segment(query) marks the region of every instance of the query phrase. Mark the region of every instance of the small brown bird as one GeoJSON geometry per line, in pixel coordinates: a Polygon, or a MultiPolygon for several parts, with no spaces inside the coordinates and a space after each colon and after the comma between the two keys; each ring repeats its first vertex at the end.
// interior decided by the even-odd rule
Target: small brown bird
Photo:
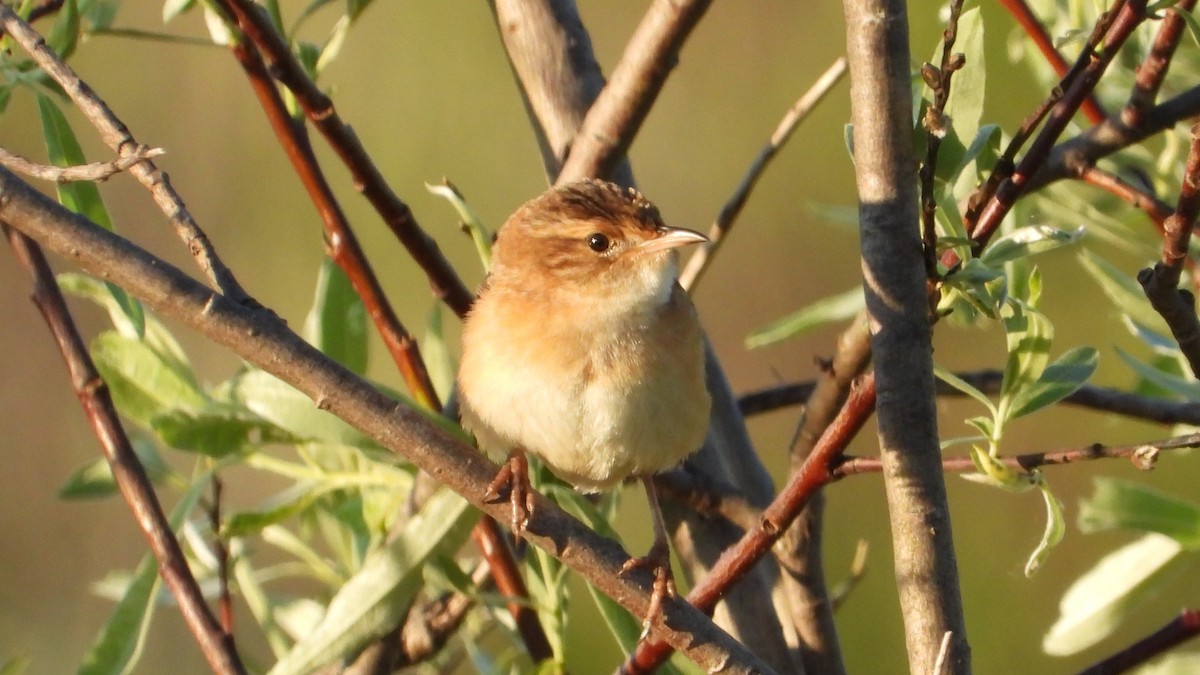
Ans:
{"type": "Polygon", "coordinates": [[[701,446],[708,428],[710,401],[706,388],[701,328],[693,304],[678,283],[676,247],[707,241],[699,232],[665,226],[656,208],[638,193],[597,179],[556,187],[520,207],[500,229],[494,246],[491,272],[465,323],[459,385],[462,422],[488,453],[509,453],[509,459],[488,490],[494,500],[507,491],[513,507],[513,529],[519,533],[532,511],[524,451],[535,454],[559,477],[584,491],[599,491],[633,477],[643,479],[655,526],[655,542],[648,556],[627,561],[622,571],[644,566],[653,569],[656,579],[646,626],[659,614],[664,596],[674,593],[666,531],[652,481],[653,474],[676,465],[701,446]]]}

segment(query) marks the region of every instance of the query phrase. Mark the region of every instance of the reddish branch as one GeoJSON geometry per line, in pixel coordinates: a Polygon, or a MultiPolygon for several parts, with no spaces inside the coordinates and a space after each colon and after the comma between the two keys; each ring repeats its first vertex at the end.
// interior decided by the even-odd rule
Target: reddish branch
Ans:
{"type": "Polygon", "coordinates": [[[1155,103],[1169,67],[1186,25],[1182,12],[1191,12],[1197,0],[1180,0],[1176,6],[1167,9],[1148,55],[1136,71],[1135,83],[1127,103],[1121,112],[1121,119],[1125,124],[1135,127],[1142,123],[1144,115],[1155,103]]]}
{"type": "Polygon", "coordinates": [[[421,229],[408,206],[391,189],[351,128],[341,120],[332,102],[307,75],[302,66],[290,51],[286,42],[275,30],[265,12],[249,0],[219,0],[219,4],[235,18],[240,29],[261,53],[272,75],[293,94],[307,117],[322,134],[350,171],[355,188],[365,196],[409,253],[426,274],[435,295],[460,316],[465,315],[473,300],[473,294],[467,289],[433,239],[421,229]]]}
{"type": "Polygon", "coordinates": [[[99,441],[119,491],[132,512],[158,563],[159,573],[178,603],[184,619],[214,673],[241,674],[246,671],[233,644],[207,605],[178,542],[160,505],[149,479],[120,422],[108,388],[97,372],[71,316],[48,263],[39,246],[23,234],[0,222],[2,229],[21,264],[28,270],[33,283],[33,300],[47,324],[66,363],[73,389],[99,441]]]}
{"type": "MultiPolygon", "coordinates": [[[[441,405],[416,342],[403,326],[386,296],[366,256],[320,168],[303,125],[289,115],[271,76],[254,46],[243,40],[233,44],[233,52],[245,71],[265,113],[323,221],[329,255],[346,274],[366,308],[408,387],[417,400],[431,410],[439,410],[441,405]]],[[[535,612],[527,603],[528,593],[503,535],[494,521],[484,518],[473,529],[473,537],[495,572],[497,587],[510,598],[509,609],[530,654],[535,662],[552,656],[552,650],[535,612]]],[[[244,17],[255,12],[251,10],[237,15],[242,27],[253,26],[244,17]]],[[[278,37],[271,28],[271,35],[278,37]]]]}
{"type": "MultiPolygon", "coordinates": [[[[856,435],[875,408],[874,374],[866,374],[853,386],[849,397],[837,416],[827,428],[800,470],[794,473],[785,487],[762,515],[757,527],[747,532],[737,544],[724,552],[708,576],[700,580],[687,597],[687,601],[704,613],[711,613],[722,594],[753,567],[762,556],[766,554],[815,493],[835,478],[829,468],[856,435]]],[[[662,641],[642,642],[623,668],[624,673],[650,673],[669,656],[671,648],[662,641]]]]}
{"type": "Polygon", "coordinates": [[[952,50],[957,38],[958,22],[962,7],[962,0],[956,0],[950,4],[950,16],[946,27],[943,32],[942,53],[939,68],[925,62],[921,69],[921,74],[934,99],[926,111],[922,124],[926,131],[926,155],[918,174],[920,181],[920,214],[922,226],[922,240],[927,279],[932,293],[935,284],[939,277],[937,266],[936,198],[934,186],[940,144],[947,131],[946,127],[949,122],[943,114],[950,95],[953,74],[965,65],[963,54],[955,54],[952,50]]]}
{"type": "Polygon", "coordinates": [[[1099,79],[1126,40],[1145,18],[1145,0],[1118,1],[1097,26],[1092,38],[1103,35],[1100,50],[1085,49],[1078,63],[1078,76],[1064,78],[1065,91],[1049,112],[1042,128],[1011,176],[1003,181],[989,200],[970,230],[977,252],[988,241],[1017,199],[1026,191],[1031,177],[1044,166],[1055,144],[1075,113],[1093,90],[1099,79]]]}
{"type": "Polygon", "coordinates": [[[1192,143],[1187,160],[1176,210],[1164,223],[1162,258],[1152,269],[1143,269],[1138,275],[1138,280],[1155,310],[1163,317],[1189,363],[1193,373],[1200,373],[1200,322],[1196,314],[1194,294],[1177,286],[1188,254],[1188,244],[1200,207],[1200,128],[1193,127],[1192,143]]]}
{"type": "Polygon", "coordinates": [[[1136,642],[1125,649],[1080,672],[1080,675],[1110,675],[1125,672],[1163,654],[1186,641],[1200,634],[1200,610],[1189,609],[1181,612],[1179,616],[1150,635],[1136,642]]]}
{"type": "MultiPolygon", "coordinates": [[[[1048,32],[1024,0],[1000,0],[999,4],[1010,12],[1060,78],[1064,78],[1071,68],[1065,59],[1055,46],[1048,32]]],[[[1104,119],[1106,115],[1092,94],[1088,94],[1081,107],[1082,111],[1091,123],[1097,123],[1104,119]]]]}

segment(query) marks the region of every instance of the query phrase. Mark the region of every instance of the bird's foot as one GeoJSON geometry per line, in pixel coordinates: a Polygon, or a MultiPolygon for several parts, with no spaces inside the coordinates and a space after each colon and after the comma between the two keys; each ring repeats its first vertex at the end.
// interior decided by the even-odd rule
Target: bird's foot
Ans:
{"type": "Polygon", "coordinates": [[[668,546],[665,539],[656,540],[647,556],[632,558],[624,563],[619,574],[624,575],[632,570],[642,568],[651,570],[654,575],[654,579],[650,601],[646,615],[643,619],[643,630],[641,638],[645,638],[654,622],[661,616],[663,602],[665,598],[677,595],[670,563],[670,555],[668,546]]]}
{"type": "Polygon", "coordinates": [[[527,460],[523,450],[514,450],[502,465],[500,470],[489,484],[484,495],[484,502],[495,503],[507,498],[511,506],[511,528],[515,535],[520,536],[527,526],[534,510],[533,493],[530,486],[527,460]]]}

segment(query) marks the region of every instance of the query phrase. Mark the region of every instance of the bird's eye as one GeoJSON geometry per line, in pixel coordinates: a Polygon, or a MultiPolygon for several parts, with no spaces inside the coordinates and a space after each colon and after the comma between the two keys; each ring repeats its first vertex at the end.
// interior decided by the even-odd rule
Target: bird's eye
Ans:
{"type": "Polygon", "coordinates": [[[610,239],[605,235],[599,232],[588,235],[586,242],[589,248],[595,252],[601,253],[607,250],[610,246],[610,239]]]}

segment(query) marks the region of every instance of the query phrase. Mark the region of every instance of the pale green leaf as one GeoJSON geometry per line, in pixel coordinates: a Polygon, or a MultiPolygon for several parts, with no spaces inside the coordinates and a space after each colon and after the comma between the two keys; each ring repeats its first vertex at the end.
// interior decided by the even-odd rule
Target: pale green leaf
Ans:
{"type": "Polygon", "coordinates": [[[794,337],[819,326],[835,321],[844,320],[854,316],[865,307],[865,300],[861,286],[848,291],[825,298],[781,319],[751,333],[746,340],[746,346],[752,349],[771,345],[794,337]]]}
{"type": "MultiPolygon", "coordinates": [[[[116,494],[117,488],[107,460],[101,456],[86,463],[70,475],[58,493],[59,498],[66,500],[80,500],[104,498],[116,494]]],[[[131,445],[151,481],[157,482],[172,471],[163,460],[152,443],[134,439],[131,445]]]]}
{"type": "Polygon", "coordinates": [[[980,256],[980,260],[987,265],[996,266],[1009,261],[1030,256],[1049,251],[1078,242],[1084,233],[1082,226],[1072,232],[1047,225],[1031,225],[1013,230],[992,241],[980,256]]]}
{"type": "Polygon", "coordinates": [[[1014,301],[1006,305],[1003,315],[1008,354],[1004,371],[997,423],[1003,425],[1012,415],[1014,399],[1039,379],[1047,365],[1054,332],[1052,324],[1046,316],[1024,303],[1014,301]]]}
{"type": "Polygon", "coordinates": [[[1087,250],[1082,250],[1079,255],[1080,262],[1088,273],[1099,285],[1104,293],[1121,312],[1127,314],[1135,321],[1158,333],[1170,334],[1162,317],[1152,308],[1141,287],[1136,280],[1107,261],[1087,250]]]}
{"type": "Polygon", "coordinates": [[[482,264],[485,272],[489,270],[491,265],[491,247],[492,237],[473,208],[468,204],[459,190],[448,180],[443,179],[442,183],[438,185],[426,184],[426,189],[431,193],[442,197],[450,202],[470,235],[482,264]]]}
{"type": "Polygon", "coordinates": [[[1060,543],[1064,536],[1066,529],[1065,519],[1061,502],[1054,496],[1044,481],[1039,479],[1037,483],[1044,500],[1046,511],[1046,522],[1042,537],[1038,545],[1026,563],[1024,570],[1026,577],[1032,577],[1045,561],[1053,547],[1060,543]]]}
{"type": "Polygon", "coordinates": [[[263,371],[252,369],[235,377],[232,383],[232,394],[237,401],[256,414],[299,440],[309,440],[322,441],[362,448],[377,446],[368,437],[328,412],[318,408],[315,403],[304,394],[290,385],[263,371]]]}
{"type": "Polygon", "coordinates": [[[162,12],[162,19],[163,23],[168,23],[177,17],[191,9],[195,5],[195,0],[166,0],[163,5],[162,12]]]}
{"type": "MultiPolygon", "coordinates": [[[[964,68],[953,75],[949,98],[944,110],[958,139],[975,139],[978,132],[984,104],[986,76],[984,41],[984,24],[979,8],[975,7],[961,13],[958,23],[957,35],[953,51],[964,54],[965,62],[964,68]]],[[[934,64],[940,64],[942,49],[939,41],[934,64]]]]}
{"type": "Polygon", "coordinates": [[[956,390],[971,397],[982,404],[995,416],[997,411],[994,405],[991,401],[984,393],[956,375],[954,373],[935,364],[934,367],[934,373],[935,377],[941,380],[956,390]]]}
{"type": "Polygon", "coordinates": [[[1054,404],[1078,390],[1094,373],[1098,366],[1099,356],[1097,350],[1091,347],[1077,347],[1065,353],[1047,367],[1036,381],[1020,390],[1014,395],[1008,415],[1008,419],[1014,419],[1054,404]]]}
{"type": "Polygon", "coordinates": [[[1096,478],[1094,495],[1082,502],[1079,517],[1079,528],[1086,532],[1114,529],[1125,529],[1154,532],[1173,538],[1188,550],[1200,550],[1200,505],[1171,496],[1140,484],[1108,478],[1096,478]]]}
{"type": "Polygon", "coordinates": [[[1043,650],[1052,655],[1065,656],[1079,652],[1095,644],[1113,632],[1131,608],[1156,592],[1182,565],[1182,546],[1171,538],[1151,533],[1105,556],[1090,570],[1073,583],[1060,602],[1059,617],[1043,639],[1043,650]]]}
{"type": "MultiPolygon", "coordinates": [[[[161,585],[157,562],[152,553],[146,553],[139,564],[123,596],[82,661],[77,675],[122,675],[132,670],[139,658],[156,604],[155,597],[161,585]]],[[[172,511],[168,522],[173,531],[178,530],[202,493],[210,484],[210,473],[205,473],[197,478],[172,511]]]]}
{"type": "Polygon", "coordinates": [[[155,416],[150,421],[150,425],[157,435],[168,445],[179,450],[195,452],[212,457],[221,457],[244,449],[250,446],[268,442],[288,442],[294,440],[267,421],[240,406],[218,403],[210,403],[198,409],[173,409],[155,416]]]}
{"type": "Polygon", "coordinates": [[[368,358],[367,319],[363,303],[345,274],[330,258],[325,257],[319,270],[314,300],[304,325],[304,337],[323,353],[357,374],[365,373],[368,358]]]}
{"type": "Polygon", "coordinates": [[[60,273],[57,277],[57,283],[64,293],[90,300],[108,312],[111,321],[118,332],[125,337],[139,339],[161,356],[166,364],[182,376],[191,377],[192,369],[185,352],[165,325],[150,315],[140,315],[140,326],[134,322],[137,317],[132,317],[128,306],[122,305],[111,289],[115,287],[87,275],[71,273],[60,273]]]}
{"type": "Polygon", "coordinates": [[[1130,355],[1119,347],[1113,347],[1117,354],[1140,377],[1147,382],[1168,392],[1191,401],[1200,401],[1200,383],[1194,379],[1178,374],[1165,371],[1143,362],[1130,355]]]}
{"type": "Polygon", "coordinates": [[[1006,464],[999,458],[977,446],[972,446],[970,456],[976,468],[976,473],[962,474],[964,479],[1018,493],[1026,491],[1038,484],[1038,479],[1036,474],[1025,473],[1006,464]]]}
{"type": "Polygon", "coordinates": [[[432,306],[426,326],[426,333],[422,345],[422,354],[431,380],[441,400],[446,402],[454,388],[457,370],[457,366],[444,334],[442,304],[434,302],[432,306]]]}
{"type": "Polygon", "coordinates": [[[92,342],[90,351],[97,370],[106,382],[119,411],[128,418],[149,429],[151,419],[167,411],[179,409],[198,409],[206,405],[208,400],[192,378],[181,375],[156,352],[139,340],[127,338],[112,331],[106,331],[97,336],[92,342]]]}
{"type": "Polygon", "coordinates": [[[480,513],[459,496],[444,488],[435,493],[395,539],[368,555],[361,569],[342,586],[330,602],[320,623],[268,672],[272,675],[310,673],[318,667],[355,653],[364,645],[393,629],[405,615],[423,580],[422,568],[430,555],[456,551],[466,540],[480,513]]]}

